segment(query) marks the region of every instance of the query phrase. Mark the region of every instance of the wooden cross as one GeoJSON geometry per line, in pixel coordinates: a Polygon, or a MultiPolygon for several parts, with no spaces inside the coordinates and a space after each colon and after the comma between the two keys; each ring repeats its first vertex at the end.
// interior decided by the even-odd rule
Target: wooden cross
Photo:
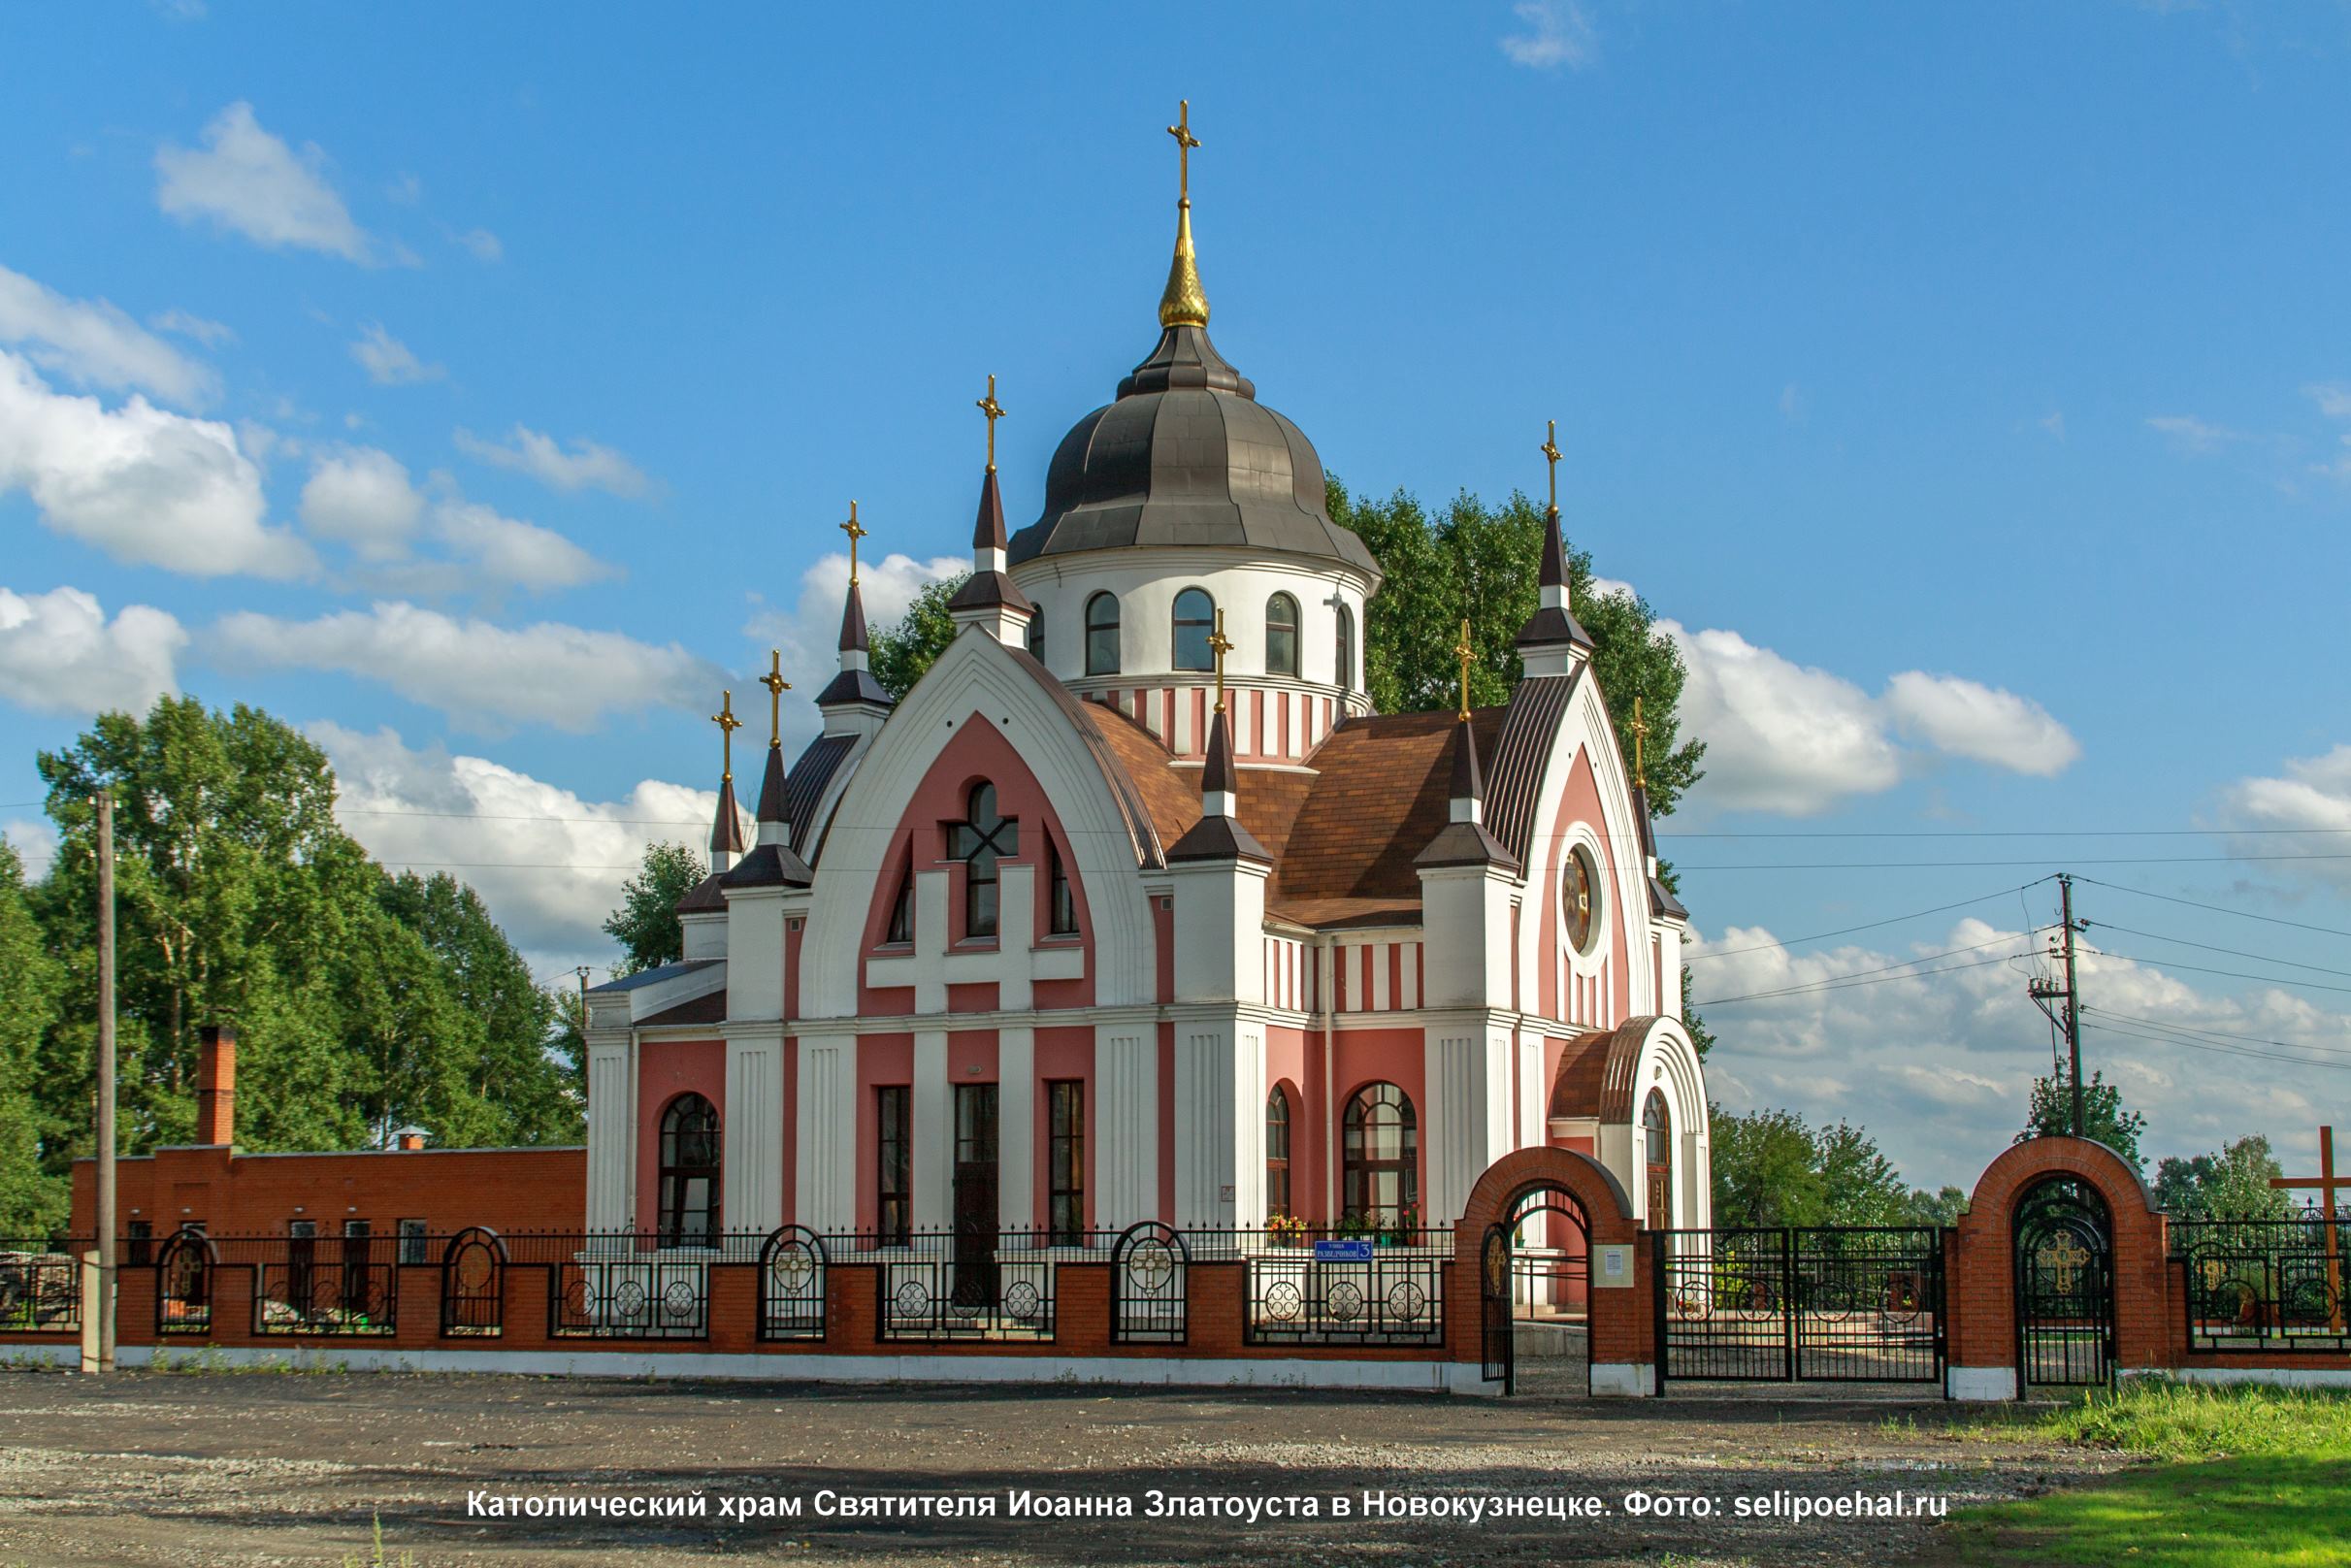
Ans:
{"type": "Polygon", "coordinates": [[[1188,152],[1202,145],[1189,130],[1189,100],[1180,100],[1179,122],[1165,129],[1175,139],[1179,147],[1179,170],[1180,205],[1189,206],[1188,187],[1188,152]]]}
{"type": "Polygon", "coordinates": [[[721,712],[710,716],[711,721],[719,726],[722,732],[724,767],[723,778],[732,781],[731,750],[732,733],[741,726],[741,721],[733,714],[731,691],[722,693],[723,700],[721,712]]]}
{"type": "Polygon", "coordinates": [[[848,536],[850,546],[850,583],[853,587],[859,583],[858,543],[869,532],[863,528],[858,519],[858,503],[852,499],[849,519],[838,526],[848,536]]]}
{"type": "Polygon", "coordinates": [[[1465,721],[1470,718],[1469,692],[1470,666],[1474,651],[1470,639],[1470,622],[1465,616],[1461,622],[1459,639],[1453,650],[1457,655],[1459,663],[1459,719],[1465,721]]]}
{"type": "Polygon", "coordinates": [[[1556,467],[1562,455],[1555,441],[1555,420],[1548,420],[1547,425],[1547,439],[1540,450],[1547,460],[1549,474],[1549,515],[1555,516],[1558,509],[1556,500],[1556,467]]]}
{"type": "Polygon", "coordinates": [[[1217,692],[1214,711],[1221,713],[1224,711],[1224,657],[1235,645],[1224,633],[1224,611],[1221,607],[1216,610],[1215,623],[1208,644],[1215,660],[1217,692]]]}
{"type": "Polygon", "coordinates": [[[1637,788],[1646,789],[1645,763],[1645,741],[1650,728],[1643,716],[1642,698],[1636,696],[1630,732],[1634,736],[1637,788]]]}
{"type": "Polygon", "coordinates": [[[976,405],[987,420],[987,470],[993,472],[996,468],[995,423],[1007,412],[996,398],[996,378],[992,373],[988,377],[988,389],[986,397],[976,405]]]}
{"type": "Polygon", "coordinates": [[[2331,1329],[2340,1335],[2344,1330],[2340,1252],[2337,1220],[2343,1193],[2351,1189],[2351,1177],[2338,1177],[2335,1166],[2332,1126],[2319,1127],[2320,1174],[2315,1179],[2280,1177],[2269,1180],[2270,1188],[2282,1190],[2314,1190],[2319,1193],[2328,1274],[2329,1298],[2334,1303],[2331,1329]]]}
{"type": "Polygon", "coordinates": [[[771,668],[769,672],[760,678],[760,683],[769,690],[771,701],[771,748],[780,748],[780,701],[782,693],[791,688],[791,683],[782,677],[780,671],[780,650],[771,648],[771,668]]]}

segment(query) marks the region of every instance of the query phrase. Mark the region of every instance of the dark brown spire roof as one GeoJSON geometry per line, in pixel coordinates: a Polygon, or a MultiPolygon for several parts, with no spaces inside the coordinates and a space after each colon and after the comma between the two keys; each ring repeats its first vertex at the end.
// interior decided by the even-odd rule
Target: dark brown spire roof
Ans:
{"type": "Polygon", "coordinates": [[[1200,786],[1203,794],[1217,792],[1237,793],[1237,777],[1231,752],[1229,712],[1219,710],[1212,715],[1211,733],[1206,752],[1200,786]]]}
{"type": "Polygon", "coordinates": [[[780,744],[771,744],[767,750],[756,816],[760,824],[788,824],[790,817],[787,797],[787,772],[780,744]]]}
{"type": "Polygon", "coordinates": [[[973,539],[974,549],[1006,548],[1007,535],[996,472],[991,465],[985,472],[973,539]]]}
{"type": "Polygon", "coordinates": [[[722,779],[708,848],[714,853],[739,854],[744,847],[737,805],[731,776],[722,779]]]}
{"type": "Polygon", "coordinates": [[[1523,627],[1515,642],[1520,649],[1566,643],[1585,648],[1594,647],[1593,640],[1573,614],[1569,602],[1569,574],[1563,537],[1555,508],[1548,517],[1539,586],[1558,589],[1560,604],[1557,607],[1539,606],[1523,627]]]}
{"type": "Polygon", "coordinates": [[[1485,793],[1483,775],[1469,715],[1463,714],[1456,720],[1452,749],[1451,800],[1483,801],[1485,793]]]}
{"type": "Polygon", "coordinates": [[[848,587],[837,647],[840,652],[869,652],[869,645],[866,622],[858,582],[853,578],[848,587]]]}

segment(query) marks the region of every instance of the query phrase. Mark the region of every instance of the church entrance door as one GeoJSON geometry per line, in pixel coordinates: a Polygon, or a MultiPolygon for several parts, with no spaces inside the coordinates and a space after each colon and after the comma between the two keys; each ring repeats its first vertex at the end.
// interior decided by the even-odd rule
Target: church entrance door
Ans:
{"type": "Polygon", "coordinates": [[[2061,1175],[2035,1184],[2018,1201],[2012,1224],[2020,1386],[2025,1388],[2037,1386],[2107,1386],[2112,1382],[2114,1361],[2114,1277],[2110,1217],[2102,1194],[2087,1182],[2061,1175]]]}
{"type": "Polygon", "coordinates": [[[952,1300],[955,1309],[965,1314],[990,1310],[997,1303],[996,1268],[999,1177],[998,1155],[998,1086],[994,1084],[955,1085],[955,1142],[953,1189],[955,1257],[952,1300]]]}

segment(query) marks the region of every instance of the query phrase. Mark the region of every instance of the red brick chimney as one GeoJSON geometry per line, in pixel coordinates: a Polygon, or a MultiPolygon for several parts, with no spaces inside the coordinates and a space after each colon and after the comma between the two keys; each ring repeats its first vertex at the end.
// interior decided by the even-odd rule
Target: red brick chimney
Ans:
{"type": "Polygon", "coordinates": [[[402,1131],[397,1136],[397,1147],[400,1152],[420,1152],[425,1146],[425,1134],[417,1131],[402,1131]]]}
{"type": "Polygon", "coordinates": [[[196,1142],[201,1145],[230,1145],[234,1142],[235,1120],[236,1034],[233,1027],[206,1026],[199,1029],[200,1053],[197,1083],[198,1117],[196,1142]]]}

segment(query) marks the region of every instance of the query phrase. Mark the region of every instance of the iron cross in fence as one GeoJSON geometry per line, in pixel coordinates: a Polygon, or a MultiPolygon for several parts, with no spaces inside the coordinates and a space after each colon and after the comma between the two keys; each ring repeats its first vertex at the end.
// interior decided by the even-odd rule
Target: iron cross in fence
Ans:
{"type": "Polygon", "coordinates": [[[2329,1298],[2332,1304],[2331,1331],[2340,1335],[2345,1326],[2342,1299],[2338,1219],[2345,1192],[2351,1191],[2351,1178],[2338,1177],[2335,1163],[2332,1126],[2319,1127],[2320,1174],[2315,1178],[2271,1178],[2269,1185],[2274,1189],[2293,1191],[2316,1190],[2322,1218],[2325,1255],[2327,1261],[2329,1298]]]}

